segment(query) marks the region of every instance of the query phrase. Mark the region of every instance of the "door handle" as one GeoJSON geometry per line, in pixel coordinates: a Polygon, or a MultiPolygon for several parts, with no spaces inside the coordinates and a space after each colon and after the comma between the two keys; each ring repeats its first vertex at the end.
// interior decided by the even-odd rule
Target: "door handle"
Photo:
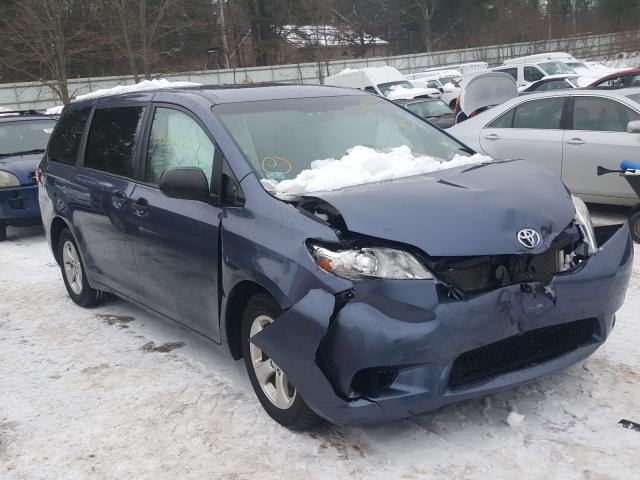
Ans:
{"type": "Polygon", "coordinates": [[[128,198],[125,193],[126,192],[122,191],[119,190],[112,193],[111,201],[114,208],[118,209],[122,209],[125,208],[128,198]]]}
{"type": "Polygon", "coordinates": [[[582,145],[586,143],[581,139],[579,138],[574,138],[570,140],[567,140],[565,143],[572,145],[582,145]]]}
{"type": "Polygon", "coordinates": [[[146,217],[149,212],[148,201],[144,198],[139,198],[136,202],[132,203],[131,206],[133,214],[139,217],[146,217]]]}
{"type": "Polygon", "coordinates": [[[499,135],[495,134],[491,134],[484,137],[487,140],[495,141],[500,139],[501,138],[499,135]]]}

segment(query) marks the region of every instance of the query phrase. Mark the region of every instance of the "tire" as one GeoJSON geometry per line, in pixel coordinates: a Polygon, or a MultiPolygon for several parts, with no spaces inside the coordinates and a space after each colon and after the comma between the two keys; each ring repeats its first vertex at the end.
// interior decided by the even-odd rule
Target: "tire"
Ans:
{"type": "Polygon", "coordinates": [[[83,263],[75,240],[69,229],[64,229],[60,235],[58,243],[58,258],[64,283],[69,296],[76,304],[85,308],[91,308],[100,304],[104,295],[101,291],[91,288],[88,283],[83,263]]]}
{"type": "Polygon", "coordinates": [[[0,222],[0,241],[5,241],[7,238],[7,233],[6,226],[4,223],[0,222]]]}
{"type": "Polygon", "coordinates": [[[640,243],[640,209],[634,213],[632,213],[629,219],[629,223],[632,236],[633,240],[637,243],[640,243]]]}
{"type": "Polygon", "coordinates": [[[299,393],[288,383],[286,374],[260,350],[250,342],[250,337],[263,328],[267,328],[269,324],[283,312],[274,300],[268,295],[261,293],[250,298],[245,308],[242,320],[242,347],[245,366],[255,393],[264,409],[276,422],[289,429],[299,431],[310,430],[320,422],[320,418],[309,408],[299,393]],[[263,368],[255,369],[258,364],[263,368]]]}

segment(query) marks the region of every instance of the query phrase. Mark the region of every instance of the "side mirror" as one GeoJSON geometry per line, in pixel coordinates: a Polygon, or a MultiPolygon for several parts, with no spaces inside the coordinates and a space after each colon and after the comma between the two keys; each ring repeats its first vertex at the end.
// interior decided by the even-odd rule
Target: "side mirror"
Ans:
{"type": "Polygon", "coordinates": [[[635,120],[637,121],[632,121],[628,123],[627,128],[627,132],[629,133],[633,133],[637,134],[640,133],[640,120],[635,120]]]}
{"type": "Polygon", "coordinates": [[[160,191],[167,196],[173,198],[191,200],[204,200],[208,198],[210,193],[209,183],[205,174],[200,168],[178,168],[166,170],[161,177],[159,187],[160,191]]]}
{"type": "Polygon", "coordinates": [[[445,92],[445,91],[444,87],[438,87],[438,89],[440,92],[440,93],[444,94],[445,92]]]}

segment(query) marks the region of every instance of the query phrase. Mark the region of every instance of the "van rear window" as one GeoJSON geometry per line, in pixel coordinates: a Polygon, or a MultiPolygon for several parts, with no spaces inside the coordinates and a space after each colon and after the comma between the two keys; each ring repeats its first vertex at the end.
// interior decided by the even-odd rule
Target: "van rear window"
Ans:
{"type": "Polygon", "coordinates": [[[132,178],[135,170],[135,161],[134,157],[136,142],[144,111],[144,107],[121,107],[117,108],[96,109],[90,128],[84,165],[87,167],[122,176],[132,178]]]}
{"type": "Polygon", "coordinates": [[[80,144],[84,131],[86,123],[91,111],[91,107],[86,107],[75,110],[67,110],[61,117],[53,133],[49,143],[49,159],[53,161],[75,165],[80,144]]]}

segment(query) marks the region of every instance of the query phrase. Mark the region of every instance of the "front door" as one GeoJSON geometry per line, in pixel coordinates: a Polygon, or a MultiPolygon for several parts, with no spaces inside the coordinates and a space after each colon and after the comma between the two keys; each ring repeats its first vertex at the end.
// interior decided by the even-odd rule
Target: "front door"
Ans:
{"type": "Polygon", "coordinates": [[[133,253],[129,204],[135,189],[134,183],[137,141],[144,114],[144,107],[125,107],[96,109],[89,130],[83,168],[74,169],[69,180],[73,187],[73,200],[70,205],[76,237],[87,269],[91,278],[129,297],[140,300],[142,292],[133,253]]]}
{"type": "Polygon", "coordinates": [[[559,176],[561,175],[562,152],[562,144],[563,132],[561,127],[565,97],[552,97],[547,98],[524,101],[503,114],[480,131],[480,137],[479,141],[483,151],[495,159],[524,159],[547,167],[559,176]]]}
{"type": "Polygon", "coordinates": [[[573,193],[583,196],[586,201],[618,204],[637,203],[637,196],[625,179],[615,173],[597,177],[597,167],[602,166],[612,169],[618,169],[622,160],[638,160],[640,156],[640,135],[627,133],[627,122],[640,119],[640,114],[629,107],[613,99],[587,96],[574,96],[570,127],[564,134],[564,154],[562,178],[573,193]]]}
{"type": "Polygon", "coordinates": [[[221,209],[212,202],[175,199],[165,196],[158,188],[163,171],[179,167],[197,167],[202,169],[212,185],[213,169],[216,150],[215,144],[197,119],[185,111],[170,107],[158,106],[154,111],[146,150],[143,184],[136,187],[131,204],[131,209],[136,227],[133,241],[135,256],[144,290],[144,304],[214,339],[219,338],[218,313],[218,278],[219,230],[221,219],[221,209]]]}

